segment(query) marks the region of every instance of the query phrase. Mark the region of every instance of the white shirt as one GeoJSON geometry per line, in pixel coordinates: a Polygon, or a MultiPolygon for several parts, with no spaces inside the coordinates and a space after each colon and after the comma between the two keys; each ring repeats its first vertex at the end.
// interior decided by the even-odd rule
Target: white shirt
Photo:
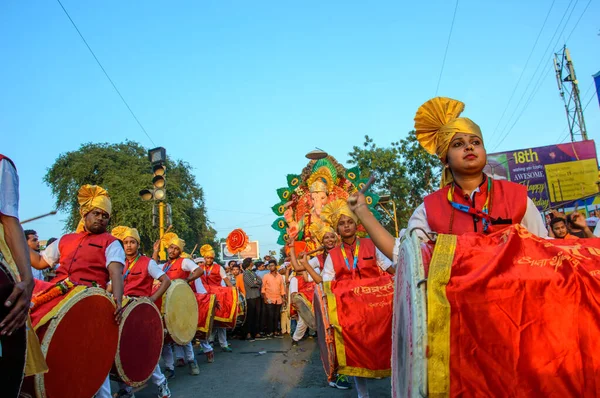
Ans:
{"type": "MultiPolygon", "coordinates": [[[[106,248],[105,253],[106,262],[105,266],[107,267],[112,262],[116,262],[125,265],[125,253],[123,247],[119,241],[115,240],[106,248]]],[[[60,239],[55,241],[50,245],[46,248],[42,254],[43,259],[51,266],[57,264],[60,258],[59,243],[62,237],[60,239]]]]}
{"type": "MultiPolygon", "coordinates": [[[[326,259],[323,270],[321,275],[324,281],[331,281],[335,280],[335,271],[332,259],[329,253],[326,259]]],[[[376,248],[376,257],[377,265],[385,272],[392,264],[392,263],[380,250],[376,248]]]]}
{"type": "Polygon", "coordinates": [[[0,161],[0,213],[7,216],[18,218],[19,188],[19,179],[16,170],[8,160],[4,159],[0,161]]]}
{"type": "Polygon", "coordinates": [[[153,277],[154,279],[158,279],[162,276],[166,274],[165,273],[159,265],[152,259],[151,258],[148,264],[148,271],[149,275],[153,277]]]}
{"type": "Polygon", "coordinates": [[[320,263],[318,257],[315,256],[308,260],[308,263],[311,267],[319,272],[320,272],[320,263]]]}
{"type": "Polygon", "coordinates": [[[199,265],[197,264],[192,260],[188,258],[184,258],[181,266],[182,270],[189,272],[192,272],[198,268],[199,268],[199,265]]]}
{"type": "Polygon", "coordinates": [[[207,291],[201,279],[202,278],[198,278],[194,280],[194,282],[196,290],[197,293],[206,294],[207,294],[207,291]]]}
{"type": "Polygon", "coordinates": [[[298,283],[297,276],[293,276],[290,280],[289,289],[289,294],[298,293],[298,283]]]}

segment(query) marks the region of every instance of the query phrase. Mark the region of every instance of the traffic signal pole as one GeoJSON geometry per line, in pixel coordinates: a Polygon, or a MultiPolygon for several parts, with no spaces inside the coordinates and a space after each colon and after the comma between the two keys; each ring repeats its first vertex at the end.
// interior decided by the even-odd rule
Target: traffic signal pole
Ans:
{"type": "Polygon", "coordinates": [[[165,261],[166,259],[164,243],[162,239],[162,238],[164,234],[164,224],[165,226],[164,219],[164,209],[165,205],[163,201],[160,201],[158,205],[159,209],[159,236],[161,240],[160,242],[159,257],[161,261],[165,261]]]}

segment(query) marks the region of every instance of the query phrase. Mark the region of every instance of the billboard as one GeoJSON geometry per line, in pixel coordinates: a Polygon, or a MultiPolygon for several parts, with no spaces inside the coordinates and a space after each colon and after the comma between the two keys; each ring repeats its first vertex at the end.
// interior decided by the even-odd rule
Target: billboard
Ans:
{"type": "Polygon", "coordinates": [[[247,257],[251,257],[253,259],[260,259],[259,245],[259,241],[250,241],[246,247],[241,253],[237,254],[233,254],[229,252],[227,248],[226,243],[221,243],[222,260],[226,262],[226,261],[243,259],[247,257]]]}
{"type": "MultiPolygon", "coordinates": [[[[598,166],[595,143],[592,139],[584,141],[575,142],[489,154],[487,156],[488,163],[483,171],[495,179],[504,179],[527,186],[528,194],[540,211],[562,203],[572,201],[598,193],[598,166]]],[[[594,200],[590,198],[590,203],[594,200]]]]}

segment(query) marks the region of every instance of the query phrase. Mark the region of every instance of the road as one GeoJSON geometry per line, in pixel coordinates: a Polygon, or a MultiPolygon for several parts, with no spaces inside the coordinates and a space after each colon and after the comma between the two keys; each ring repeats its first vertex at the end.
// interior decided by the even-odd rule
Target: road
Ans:
{"type": "MultiPolygon", "coordinates": [[[[291,338],[251,342],[231,340],[232,353],[223,353],[219,348],[215,349],[215,362],[210,364],[206,362],[206,358],[199,348],[195,347],[200,370],[200,376],[192,376],[188,374],[188,367],[176,368],[176,376],[168,382],[174,398],[209,396],[255,398],[270,398],[283,397],[292,398],[307,397],[348,398],[357,396],[355,389],[343,391],[328,386],[320,358],[316,340],[308,339],[300,342],[298,347],[291,348],[291,338]],[[257,353],[261,351],[267,351],[262,355],[257,353]]],[[[390,379],[370,380],[370,397],[382,398],[390,397],[390,379]]],[[[157,389],[150,382],[146,387],[135,393],[136,398],[156,398],[157,389]]],[[[117,391],[117,385],[113,383],[113,393],[117,391]]]]}

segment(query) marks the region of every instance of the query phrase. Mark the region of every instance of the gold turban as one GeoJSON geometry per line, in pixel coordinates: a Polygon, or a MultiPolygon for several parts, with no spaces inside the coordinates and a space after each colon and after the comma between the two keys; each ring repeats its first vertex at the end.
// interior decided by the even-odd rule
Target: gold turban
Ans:
{"type": "Polygon", "coordinates": [[[310,233],[318,240],[318,242],[322,243],[324,235],[328,233],[335,233],[334,229],[328,224],[324,222],[320,222],[318,221],[312,223],[309,228],[310,233]]]}
{"type": "Polygon", "coordinates": [[[207,244],[206,244],[202,246],[201,245],[200,252],[201,256],[204,257],[215,257],[215,252],[211,246],[207,244]]]}
{"type": "MultiPolygon", "coordinates": [[[[436,97],[423,104],[418,110],[415,117],[415,131],[416,137],[421,145],[428,153],[437,155],[442,162],[446,164],[446,158],[450,143],[455,134],[459,133],[472,134],[477,136],[483,141],[482,133],[478,125],[468,118],[459,118],[465,106],[461,101],[443,97],[436,97]]],[[[441,188],[453,181],[453,177],[449,168],[444,168],[441,180],[441,188]]]]}
{"type": "Polygon", "coordinates": [[[178,247],[182,252],[185,246],[185,242],[184,240],[179,238],[175,233],[169,232],[165,234],[164,234],[162,238],[161,239],[163,242],[164,247],[168,248],[170,245],[174,245],[178,247]]]}
{"type": "Polygon", "coordinates": [[[339,220],[342,215],[345,215],[351,218],[356,222],[358,222],[358,218],[351,210],[348,206],[346,200],[342,199],[337,199],[329,203],[324,206],[321,211],[321,219],[326,222],[330,224],[336,231],[339,220]]]}
{"type": "Polygon", "coordinates": [[[80,232],[84,231],[84,222],[83,218],[91,211],[95,208],[98,208],[104,211],[110,215],[112,211],[111,201],[107,191],[102,187],[94,185],[84,184],[79,190],[77,199],[80,206],[79,212],[82,217],[77,228],[76,232],[80,232]]]}
{"type": "Polygon", "coordinates": [[[114,228],[113,228],[111,232],[113,236],[122,241],[124,241],[125,238],[130,237],[136,240],[139,244],[141,240],[138,232],[136,228],[132,228],[124,226],[118,226],[114,228]]]}

